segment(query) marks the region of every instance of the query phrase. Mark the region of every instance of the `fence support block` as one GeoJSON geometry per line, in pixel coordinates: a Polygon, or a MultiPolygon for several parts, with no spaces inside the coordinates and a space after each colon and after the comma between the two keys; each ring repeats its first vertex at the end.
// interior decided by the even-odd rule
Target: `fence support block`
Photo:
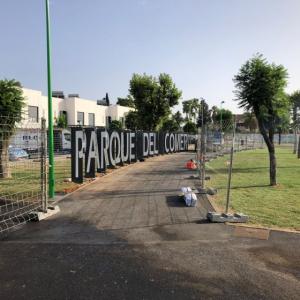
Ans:
{"type": "Polygon", "coordinates": [[[41,221],[54,215],[60,212],[60,209],[58,205],[54,205],[56,206],[50,206],[47,208],[47,212],[38,211],[34,211],[30,213],[31,220],[32,219],[37,221],[41,221]]]}
{"type": "Polygon", "coordinates": [[[245,223],[247,222],[249,218],[247,215],[241,214],[228,214],[212,212],[208,212],[207,214],[207,218],[210,222],[217,223],[223,223],[227,222],[236,223],[245,223]]]}

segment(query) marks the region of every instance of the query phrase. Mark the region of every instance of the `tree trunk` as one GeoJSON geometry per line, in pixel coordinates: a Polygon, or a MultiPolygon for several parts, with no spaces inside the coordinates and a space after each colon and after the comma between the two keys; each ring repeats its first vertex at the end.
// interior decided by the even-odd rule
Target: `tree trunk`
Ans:
{"type": "MultiPolygon", "coordinates": [[[[261,133],[268,148],[269,153],[270,169],[269,171],[270,175],[270,185],[274,187],[277,183],[276,178],[276,158],[275,154],[274,137],[274,127],[270,127],[268,131],[270,133],[268,134],[263,121],[263,120],[257,117],[258,121],[259,129],[261,133]]],[[[260,114],[256,114],[257,116],[260,114]]]]}
{"type": "Polygon", "coordinates": [[[279,129],[279,133],[278,131],[279,137],[278,144],[281,145],[281,129],[279,129]]]}
{"type": "Polygon", "coordinates": [[[299,160],[300,158],[300,136],[298,139],[298,156],[297,154],[299,160]]]}
{"type": "Polygon", "coordinates": [[[298,143],[297,142],[298,138],[296,130],[294,130],[294,145],[293,154],[296,154],[297,152],[297,145],[298,143]]]}
{"type": "Polygon", "coordinates": [[[9,155],[8,153],[9,141],[5,140],[6,141],[0,141],[0,178],[7,178],[11,177],[10,171],[9,168],[9,155]]]}
{"type": "Polygon", "coordinates": [[[274,144],[269,150],[270,169],[270,184],[271,186],[275,186],[277,184],[276,179],[276,162],[275,149],[274,144]]]}

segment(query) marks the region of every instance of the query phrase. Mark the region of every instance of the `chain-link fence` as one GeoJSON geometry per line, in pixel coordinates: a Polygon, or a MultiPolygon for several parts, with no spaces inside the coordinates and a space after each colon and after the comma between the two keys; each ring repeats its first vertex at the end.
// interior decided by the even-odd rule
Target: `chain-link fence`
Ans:
{"type": "Polygon", "coordinates": [[[221,209],[228,214],[230,194],[232,185],[232,176],[234,157],[234,153],[242,151],[253,150],[265,147],[263,138],[260,134],[247,132],[241,132],[234,120],[226,120],[221,123],[214,123],[204,126],[199,139],[200,147],[199,155],[200,159],[200,168],[199,172],[201,181],[201,185],[203,189],[209,187],[211,192],[214,193],[218,190],[222,190],[223,203],[226,205],[221,209]]]}
{"type": "Polygon", "coordinates": [[[47,210],[47,170],[46,143],[47,139],[44,118],[40,123],[36,123],[17,120],[12,116],[1,116],[0,127],[0,234],[2,235],[35,217],[34,212],[43,211],[47,210]]]}
{"type": "MultiPolygon", "coordinates": [[[[220,204],[219,210],[226,212],[231,209],[228,205],[231,195],[233,189],[241,189],[245,188],[243,192],[247,193],[247,187],[258,187],[263,185],[268,186],[268,175],[269,161],[267,147],[261,134],[257,132],[248,132],[238,127],[234,120],[227,120],[220,123],[220,122],[202,126],[198,130],[195,160],[197,161],[198,171],[201,187],[211,194],[215,194],[218,199],[217,203],[220,204]],[[256,173],[261,176],[260,170],[264,170],[264,178],[250,176],[256,173]],[[256,159],[259,159],[259,165],[256,166],[256,159]]],[[[279,153],[296,153],[299,148],[299,134],[280,134],[276,133],[274,137],[274,143],[279,153]]]]}

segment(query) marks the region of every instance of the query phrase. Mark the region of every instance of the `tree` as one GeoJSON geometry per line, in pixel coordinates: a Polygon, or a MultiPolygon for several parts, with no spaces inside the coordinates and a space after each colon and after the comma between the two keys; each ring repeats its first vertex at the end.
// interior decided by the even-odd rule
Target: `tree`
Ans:
{"type": "Polygon", "coordinates": [[[210,110],[208,105],[205,100],[202,100],[200,104],[198,117],[197,122],[197,127],[202,127],[202,122],[204,126],[208,124],[211,123],[212,120],[211,115],[212,114],[211,110],[210,110]],[[202,117],[203,115],[203,119],[202,117]]]}
{"type": "Polygon", "coordinates": [[[183,105],[183,113],[187,114],[186,115],[186,120],[189,121],[195,121],[199,110],[200,105],[199,103],[199,99],[195,98],[192,99],[183,101],[182,103],[183,105]]]}
{"type": "Polygon", "coordinates": [[[114,120],[110,123],[109,128],[111,130],[122,130],[123,126],[122,127],[122,122],[118,120],[114,120]]]}
{"type": "Polygon", "coordinates": [[[279,115],[281,116],[277,116],[275,122],[276,130],[278,134],[279,138],[278,140],[279,146],[281,143],[281,137],[282,133],[286,133],[289,131],[290,127],[290,113],[287,109],[286,113],[282,114],[279,115]]]}
{"type": "Polygon", "coordinates": [[[8,154],[8,150],[11,136],[13,135],[17,124],[22,120],[22,107],[23,109],[25,99],[24,98],[21,84],[15,80],[6,80],[0,80],[0,109],[1,113],[0,120],[0,178],[10,177],[10,174],[8,166],[9,155],[8,154]]]}
{"type": "Polygon", "coordinates": [[[184,119],[182,115],[178,110],[173,116],[173,118],[178,125],[179,129],[181,128],[181,124],[183,123],[184,119]]]}
{"type": "Polygon", "coordinates": [[[288,110],[289,102],[284,92],[284,89],[287,84],[287,71],[282,65],[270,64],[266,60],[261,54],[258,54],[249,60],[240,68],[239,72],[234,78],[237,100],[241,108],[254,113],[258,122],[258,126],[261,133],[268,148],[270,165],[270,185],[274,186],[277,184],[276,177],[276,161],[274,141],[274,135],[276,128],[276,119],[281,117],[288,110]]]}
{"type": "Polygon", "coordinates": [[[300,116],[298,112],[299,109],[300,111],[300,90],[297,90],[289,96],[292,107],[292,116],[293,126],[294,128],[298,128],[300,125],[300,116]]]}
{"type": "Polygon", "coordinates": [[[135,111],[131,111],[126,115],[125,122],[125,127],[130,130],[137,130],[139,126],[139,116],[137,112],[135,111]]]}
{"type": "Polygon", "coordinates": [[[197,132],[197,129],[196,124],[190,121],[188,121],[183,127],[183,131],[187,133],[194,134],[198,133],[197,132]]]}
{"type": "Polygon", "coordinates": [[[250,132],[255,132],[257,128],[257,121],[253,112],[245,112],[244,115],[244,126],[247,128],[249,128],[250,132]]]}
{"type": "Polygon", "coordinates": [[[293,153],[296,154],[298,145],[297,144],[297,134],[300,127],[300,115],[298,111],[299,109],[300,111],[300,90],[296,91],[289,96],[292,107],[292,121],[293,121],[292,125],[294,132],[295,137],[294,142],[294,149],[293,153]]]}
{"type": "Polygon", "coordinates": [[[130,107],[134,108],[135,107],[134,105],[134,101],[131,95],[129,95],[125,98],[121,98],[119,97],[116,104],[121,106],[130,107]]]}
{"type": "Polygon", "coordinates": [[[67,119],[65,114],[61,114],[61,116],[60,114],[56,120],[56,124],[58,128],[67,128],[67,119]]]}
{"type": "Polygon", "coordinates": [[[172,132],[179,131],[180,129],[180,127],[174,118],[170,118],[172,119],[167,119],[162,123],[161,130],[163,131],[167,131],[172,132]]]}
{"type": "Polygon", "coordinates": [[[223,109],[223,108],[221,109],[217,109],[214,117],[214,121],[217,123],[223,122],[226,124],[227,123],[233,119],[233,115],[231,111],[227,109],[223,109]]]}
{"type": "Polygon", "coordinates": [[[130,86],[129,91],[131,96],[133,97],[134,105],[139,116],[138,121],[139,129],[151,131],[155,130],[164,118],[169,115],[172,107],[178,104],[178,101],[181,96],[181,93],[174,84],[170,75],[162,73],[158,78],[144,74],[143,75],[133,74],[132,78],[130,81],[130,86]]]}
{"type": "Polygon", "coordinates": [[[218,107],[216,106],[212,106],[211,111],[211,115],[213,123],[216,123],[217,121],[218,107]]]}

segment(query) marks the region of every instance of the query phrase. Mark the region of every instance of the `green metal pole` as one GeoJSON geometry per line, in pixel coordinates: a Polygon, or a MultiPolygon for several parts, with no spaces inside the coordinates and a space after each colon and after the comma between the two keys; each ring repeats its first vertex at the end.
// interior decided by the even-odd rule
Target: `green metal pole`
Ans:
{"type": "Polygon", "coordinates": [[[53,119],[52,102],[52,98],[51,75],[51,60],[50,37],[50,28],[49,5],[49,0],[45,0],[46,8],[46,20],[47,42],[47,66],[48,88],[48,140],[49,162],[49,198],[53,198],[54,196],[55,181],[54,172],[54,152],[53,129],[53,119]]]}

